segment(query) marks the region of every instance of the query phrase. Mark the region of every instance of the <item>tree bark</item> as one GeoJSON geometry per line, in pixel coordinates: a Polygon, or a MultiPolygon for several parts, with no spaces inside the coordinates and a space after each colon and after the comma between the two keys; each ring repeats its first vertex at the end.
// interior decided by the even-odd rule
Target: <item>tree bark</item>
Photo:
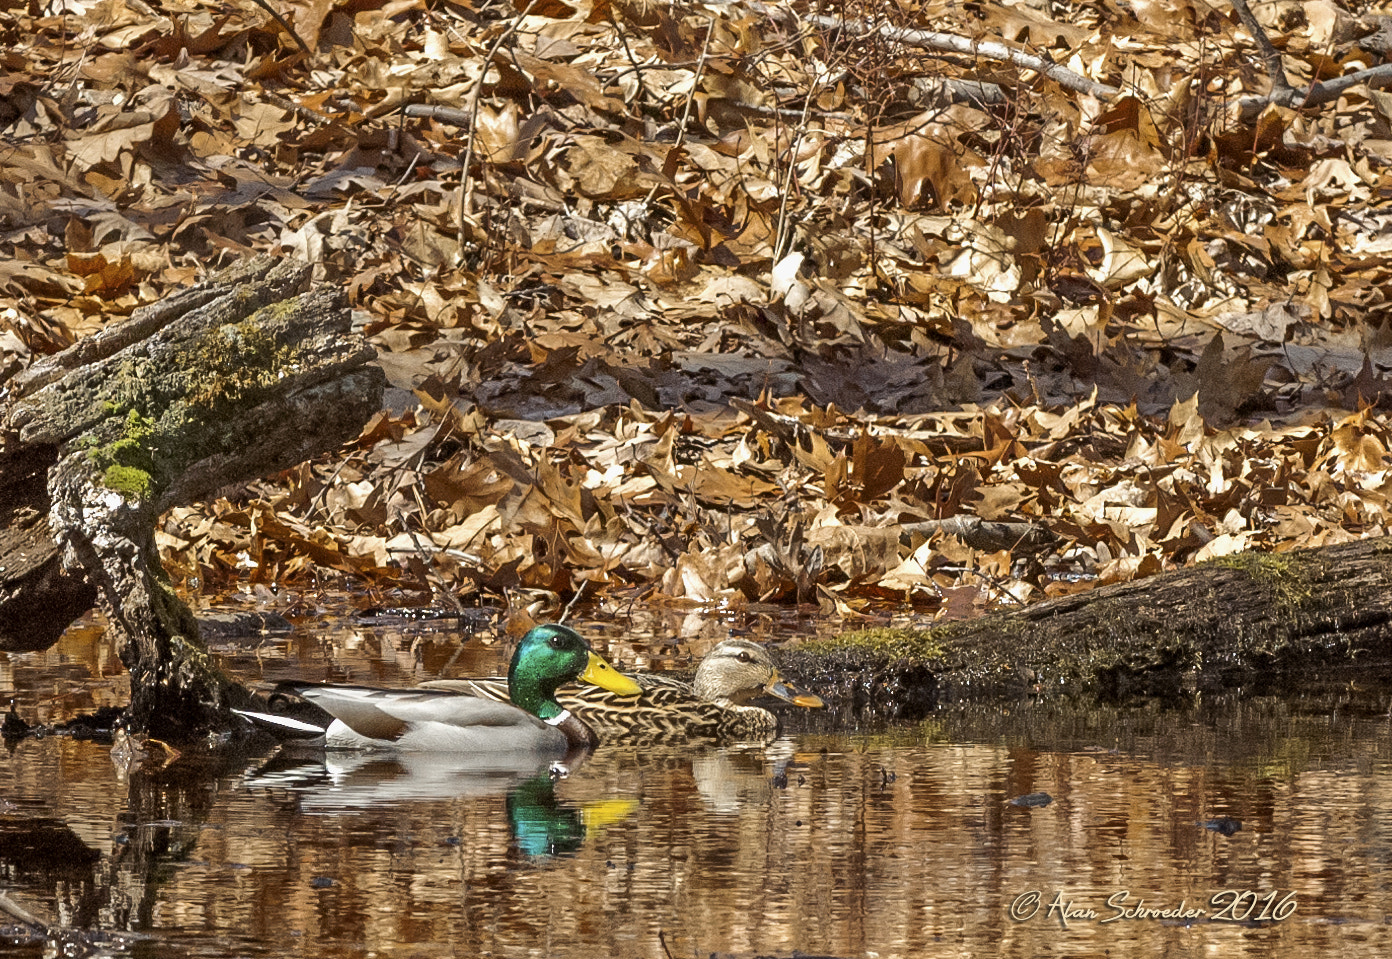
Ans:
{"type": "Polygon", "coordinates": [[[0,424],[0,650],[41,650],[56,641],[71,620],[98,602],[121,637],[121,656],[132,677],[131,729],[180,740],[225,724],[227,704],[246,695],[207,658],[193,619],[164,576],[154,542],[154,526],[163,510],[209,495],[224,486],[278,471],[349,440],[381,405],[384,374],[369,363],[376,355],[351,329],[351,316],[341,289],[306,291],[312,267],[299,261],[258,257],[231,268],[43,361],[5,384],[0,424]]]}

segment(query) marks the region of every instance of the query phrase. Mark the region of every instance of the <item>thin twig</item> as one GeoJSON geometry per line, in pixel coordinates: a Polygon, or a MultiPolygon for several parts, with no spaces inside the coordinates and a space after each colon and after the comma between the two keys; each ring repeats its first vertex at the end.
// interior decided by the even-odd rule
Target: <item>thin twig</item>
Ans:
{"type": "Polygon", "coordinates": [[[409,104],[402,111],[404,116],[415,118],[428,118],[460,127],[466,127],[470,125],[471,115],[468,111],[453,107],[430,104],[409,104]]]}
{"type": "Polygon", "coordinates": [[[23,924],[30,927],[40,935],[48,935],[50,931],[50,926],[35,915],[12,900],[7,893],[0,891],[0,912],[4,912],[23,924]]]}
{"type": "Polygon", "coordinates": [[[283,109],[291,112],[302,119],[317,126],[342,126],[339,120],[318,110],[305,106],[273,91],[263,90],[259,93],[263,100],[283,109]]]}
{"type": "Polygon", "coordinates": [[[1285,72],[1280,53],[1275,48],[1262,26],[1255,16],[1246,0],[1230,0],[1242,23],[1252,35],[1265,62],[1272,87],[1273,94],[1287,95],[1294,92],[1285,72]]]}
{"type": "MultiPolygon", "coordinates": [[[[1024,69],[1032,70],[1055,81],[1065,87],[1106,101],[1120,92],[1119,88],[1100,83],[1060,65],[993,40],[973,39],[946,33],[914,30],[886,25],[877,26],[870,21],[845,21],[844,26],[860,29],[865,32],[876,31],[888,39],[927,50],[956,53],[1011,63],[1024,69]]],[[[807,19],[825,28],[833,28],[843,25],[834,18],[811,14],[807,19]]]]}
{"type": "Polygon", "coordinates": [[[1392,64],[1385,64],[1324,81],[1314,82],[1304,89],[1292,87],[1284,91],[1274,90],[1267,95],[1244,98],[1239,101],[1239,113],[1244,121],[1251,121],[1268,105],[1292,107],[1303,106],[1321,106],[1335,101],[1352,87],[1362,84],[1375,88],[1392,85],[1392,64]]]}
{"type": "Polygon", "coordinates": [[[635,100],[640,99],[650,99],[647,87],[644,81],[641,67],[629,44],[626,33],[618,22],[617,16],[612,7],[609,10],[609,19],[622,45],[627,58],[637,79],[637,89],[635,93],[635,100]]]}
{"type": "MultiPolygon", "coordinates": [[[[683,147],[693,102],[700,85],[707,59],[714,28],[715,18],[710,17],[701,55],[697,61],[691,89],[688,94],[672,150],[677,151],[683,147]]],[[[661,184],[654,184],[642,205],[645,209],[652,201],[661,184]]]]}
{"type": "Polygon", "coordinates": [[[461,258],[465,239],[465,227],[470,215],[473,190],[473,180],[469,173],[475,146],[478,106],[484,84],[494,57],[504,42],[512,36],[539,0],[529,0],[525,8],[519,12],[512,22],[494,42],[485,56],[480,74],[470,95],[466,141],[466,148],[461,175],[463,181],[457,235],[457,241],[461,258]]]}
{"type": "Polygon", "coordinates": [[[821,74],[814,74],[811,86],[806,96],[801,116],[789,151],[788,160],[781,191],[772,262],[777,266],[786,252],[786,247],[790,247],[792,230],[788,223],[788,213],[789,199],[801,144],[806,135],[809,112],[812,104],[821,87],[821,74]]]}
{"type": "MultiPolygon", "coordinates": [[[[1315,83],[1305,93],[1303,102],[1309,105],[1321,105],[1332,102],[1353,86],[1365,83],[1371,87],[1382,86],[1392,82],[1392,64],[1383,64],[1343,76],[1315,83]]],[[[1297,94],[1301,91],[1295,90],[1297,94]]]]}
{"type": "Polygon", "coordinates": [[[1230,0],[1240,20],[1252,35],[1266,64],[1272,88],[1268,95],[1247,97],[1239,101],[1239,115],[1245,122],[1251,122],[1269,105],[1292,107],[1320,106],[1335,101],[1349,89],[1360,84],[1376,87],[1392,84],[1392,64],[1381,65],[1323,81],[1312,81],[1303,88],[1293,86],[1287,78],[1280,54],[1251,10],[1247,0],[1230,0]]]}
{"type": "Polygon", "coordinates": [[[564,624],[569,617],[575,606],[582,596],[589,581],[587,580],[581,580],[574,595],[564,608],[557,622],[564,624]]]}
{"type": "MultiPolygon", "coordinates": [[[[449,598],[456,611],[462,619],[465,614],[464,606],[455,593],[444,580],[439,570],[435,568],[433,557],[424,550],[416,533],[402,517],[401,527],[410,537],[422,561],[428,578],[435,580],[435,589],[449,598]]],[[[424,500],[423,481],[419,473],[416,472],[412,488],[419,512],[420,520],[423,530],[427,521],[427,511],[424,500]]]]}
{"type": "Polygon", "coordinates": [[[307,525],[311,525],[316,516],[327,508],[327,497],[332,490],[333,484],[337,479],[342,471],[352,460],[352,456],[345,456],[339,463],[332,474],[324,484],[319,494],[310,502],[308,510],[303,520],[307,525]]]}
{"type": "Polygon", "coordinates": [[[290,34],[304,53],[312,56],[312,52],[307,44],[282,15],[269,5],[268,0],[252,0],[259,6],[272,16],[277,23],[290,34]]]}

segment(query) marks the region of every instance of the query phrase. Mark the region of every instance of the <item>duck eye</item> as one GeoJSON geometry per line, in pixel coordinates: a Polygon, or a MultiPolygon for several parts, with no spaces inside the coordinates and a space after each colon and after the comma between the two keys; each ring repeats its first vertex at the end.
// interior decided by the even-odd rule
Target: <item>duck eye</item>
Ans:
{"type": "Polygon", "coordinates": [[[747,652],[742,651],[737,656],[738,660],[743,663],[749,663],[753,661],[753,657],[747,652]]]}
{"type": "Polygon", "coordinates": [[[552,635],[549,640],[549,645],[555,649],[561,649],[564,645],[563,637],[559,635],[552,635]]]}

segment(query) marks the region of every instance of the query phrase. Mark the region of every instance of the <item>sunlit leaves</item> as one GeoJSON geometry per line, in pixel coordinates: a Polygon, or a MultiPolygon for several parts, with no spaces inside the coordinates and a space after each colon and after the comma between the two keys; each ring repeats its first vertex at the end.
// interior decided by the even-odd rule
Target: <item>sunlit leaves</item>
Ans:
{"type": "MultiPolygon", "coordinates": [[[[1039,9],[997,3],[900,5],[887,12],[897,25],[1000,40],[1126,89],[1103,102],[987,58],[933,59],[873,32],[811,29],[757,7],[562,3],[467,6],[306,2],[281,7],[312,56],[255,5],[165,13],[121,4],[75,5],[62,18],[19,6],[2,13],[0,178],[0,377],[183,287],[201,271],[255,249],[302,257],[349,292],[390,380],[389,404],[349,452],[172,516],[163,535],[170,560],[204,580],[290,581],[339,574],[359,583],[491,597],[504,591],[589,589],[699,603],[818,602],[841,613],[894,601],[957,617],[1248,548],[1281,549],[1385,532],[1392,285],[1386,94],[1364,90],[1323,111],[1272,106],[1244,125],[1228,106],[1265,83],[1246,37],[1220,9],[1176,0],[1039,9]]],[[[1376,23],[1335,27],[1352,15],[1315,2],[1298,29],[1261,10],[1294,79],[1378,56],[1376,23]]]]}

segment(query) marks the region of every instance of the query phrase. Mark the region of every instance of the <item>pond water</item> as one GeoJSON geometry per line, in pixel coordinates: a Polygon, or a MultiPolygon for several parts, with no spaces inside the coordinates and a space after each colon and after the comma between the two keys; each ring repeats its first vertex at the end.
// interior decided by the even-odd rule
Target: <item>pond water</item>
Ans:
{"type": "MultiPolygon", "coordinates": [[[[1037,700],[1006,707],[948,707],[910,725],[863,727],[847,714],[799,712],[769,747],[603,747],[566,777],[477,775],[436,757],[250,756],[121,771],[107,744],[56,737],[18,741],[0,768],[0,896],[0,953],[39,956],[93,951],[136,956],[413,956],[686,957],[731,956],[1384,956],[1392,954],[1392,741],[1387,690],[1340,689],[1290,701],[1267,698],[1107,707],[1037,700]],[[53,927],[46,938],[11,920],[16,908],[53,927]],[[1013,805],[1011,800],[1043,792],[1047,805],[1013,805]]],[[[439,630],[320,624],[289,637],[221,646],[226,665],[247,680],[340,679],[405,686],[426,677],[499,672],[503,643],[439,630]]],[[[47,653],[0,658],[0,690],[30,722],[124,701],[123,678],[99,628],[86,628],[47,653]]],[[[641,627],[577,623],[626,666],[683,665],[729,631],[730,622],[658,620],[641,627]]]]}

